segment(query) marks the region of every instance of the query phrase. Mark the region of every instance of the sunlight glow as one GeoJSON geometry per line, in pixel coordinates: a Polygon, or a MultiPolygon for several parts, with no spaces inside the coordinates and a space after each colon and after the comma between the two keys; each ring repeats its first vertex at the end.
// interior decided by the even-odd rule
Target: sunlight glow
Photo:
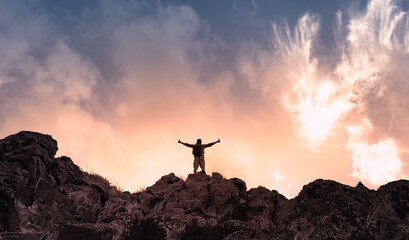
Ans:
{"type": "Polygon", "coordinates": [[[350,136],[350,138],[347,144],[347,149],[352,152],[353,166],[352,164],[353,171],[351,175],[368,183],[376,185],[383,184],[401,177],[402,179],[403,175],[401,172],[402,162],[399,156],[399,151],[392,138],[385,139],[373,144],[369,144],[361,139],[365,134],[372,129],[372,126],[368,119],[364,119],[363,125],[357,126],[349,126],[346,128],[350,136]]]}
{"type": "Polygon", "coordinates": [[[336,87],[332,82],[326,81],[322,81],[319,85],[312,89],[312,92],[305,92],[306,87],[298,87],[299,100],[298,105],[292,107],[293,110],[299,114],[297,116],[301,123],[300,135],[309,139],[311,148],[314,148],[328,138],[334,128],[335,124],[342,115],[351,109],[352,105],[345,96],[336,97],[336,87]]]}
{"type": "Polygon", "coordinates": [[[276,168],[273,174],[273,177],[276,182],[278,182],[286,179],[276,168]]]}

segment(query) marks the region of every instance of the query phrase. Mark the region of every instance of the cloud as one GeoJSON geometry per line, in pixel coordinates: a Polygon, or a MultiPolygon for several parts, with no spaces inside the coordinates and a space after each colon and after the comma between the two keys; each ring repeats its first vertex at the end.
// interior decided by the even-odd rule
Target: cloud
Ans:
{"type": "MultiPolygon", "coordinates": [[[[353,152],[353,171],[352,175],[371,184],[378,185],[394,179],[405,177],[402,173],[402,161],[399,156],[406,148],[398,148],[394,140],[395,136],[391,130],[391,123],[397,120],[394,112],[401,111],[395,95],[400,93],[396,86],[404,87],[401,83],[401,74],[406,71],[401,64],[397,64],[396,57],[401,61],[407,58],[403,53],[407,47],[405,39],[408,34],[406,13],[401,10],[391,1],[382,1],[374,0],[369,2],[364,12],[357,12],[350,17],[346,30],[345,41],[343,45],[339,45],[342,55],[334,70],[335,81],[320,80],[319,84],[314,85],[308,82],[311,78],[320,79],[316,76],[309,77],[311,71],[315,71],[317,65],[308,64],[310,57],[307,50],[299,51],[304,53],[307,68],[299,67],[305,76],[298,84],[297,90],[302,92],[295,101],[300,108],[295,107],[295,114],[301,121],[301,134],[309,138],[316,145],[324,141],[329,134],[335,130],[335,124],[341,126],[347,123],[339,118],[346,115],[349,120],[358,119],[353,123],[359,126],[345,126],[350,135],[346,148],[353,152]],[[362,136],[362,132],[369,131],[367,127],[363,126],[358,122],[361,117],[367,117],[369,122],[375,122],[371,135],[362,136]],[[312,85],[313,90],[308,92],[312,85]],[[367,142],[376,142],[371,144],[367,142]]],[[[304,40],[294,39],[285,45],[291,46],[304,40]]],[[[286,36],[279,35],[281,39],[290,39],[288,27],[286,36]]],[[[291,49],[303,49],[294,47],[287,47],[285,52],[288,56],[291,49]]],[[[300,28],[304,26],[302,17],[298,25],[300,28]]],[[[278,45],[284,45],[283,41],[278,41],[278,45]]],[[[338,20],[343,15],[338,13],[338,20]]],[[[298,34],[302,36],[310,36],[307,34],[298,34]]],[[[315,33],[311,29],[306,32],[315,33]]],[[[303,44],[303,46],[310,46],[310,44],[303,44]]],[[[404,146],[404,142],[398,145],[404,146]]],[[[308,14],[304,18],[309,18],[308,14]]]]}
{"type": "MultiPolygon", "coordinates": [[[[405,177],[402,173],[402,162],[400,155],[407,150],[406,141],[398,141],[402,138],[396,132],[406,131],[404,126],[398,130],[393,127],[395,121],[399,120],[405,113],[396,118],[396,112],[402,112],[399,101],[396,101],[396,96],[400,94],[401,100],[405,101],[397,87],[408,90],[401,83],[402,74],[408,70],[397,62],[404,61],[409,57],[405,52],[406,46],[405,38],[409,33],[406,26],[408,21],[406,13],[397,7],[393,1],[379,1],[375,0],[369,2],[366,11],[352,18],[348,27],[349,31],[347,38],[348,54],[338,68],[344,70],[339,73],[353,89],[354,99],[358,110],[364,118],[367,117],[373,128],[368,128],[362,124],[357,128],[371,133],[359,142],[351,143],[357,140],[349,140],[348,146],[354,155],[353,174],[373,184],[380,184],[390,180],[405,177]]],[[[347,128],[350,133],[355,128],[351,126],[347,128]]]]}
{"type": "Polygon", "coordinates": [[[297,24],[292,31],[286,22],[282,27],[273,23],[272,27],[274,31],[274,43],[278,51],[278,55],[286,66],[287,70],[286,73],[288,81],[293,81],[293,87],[282,94],[282,101],[284,105],[295,117],[300,124],[300,135],[307,138],[312,149],[317,150],[317,147],[329,137],[335,131],[336,123],[352,108],[348,94],[344,94],[334,81],[327,75],[323,75],[318,68],[319,60],[312,55],[313,46],[318,34],[319,26],[319,22],[316,16],[307,13],[299,19],[297,24]]]}
{"type": "MultiPolygon", "coordinates": [[[[402,94],[407,91],[403,76],[408,72],[405,66],[408,57],[407,52],[408,21],[407,14],[392,1],[373,0],[363,9],[354,8],[345,14],[341,10],[337,11],[334,24],[334,32],[336,43],[331,51],[335,56],[320,56],[316,50],[319,41],[320,21],[314,14],[307,13],[299,18],[295,26],[291,27],[286,23],[272,23],[274,51],[254,50],[251,60],[243,61],[242,68],[248,79],[250,86],[268,94],[268,89],[278,85],[275,77],[262,78],[261,73],[277,68],[281,70],[281,81],[285,82],[279,92],[282,104],[292,116],[298,126],[298,135],[305,137],[311,150],[320,152],[331,146],[339,146],[352,153],[352,175],[368,184],[376,186],[398,178],[404,178],[402,154],[407,151],[406,112],[403,106],[407,98],[402,94]],[[362,123],[367,121],[371,123],[371,129],[362,123]],[[330,59],[331,63],[322,63],[330,59]],[[265,64],[264,62],[277,64],[265,64]]],[[[320,159],[326,154],[321,153],[320,159]]]]}
{"type": "MultiPolygon", "coordinates": [[[[226,156],[222,165],[215,164],[207,169],[220,172],[229,161],[233,167],[226,173],[230,176],[247,176],[253,173],[244,171],[245,156],[254,158],[251,145],[244,140],[247,134],[234,132],[249,120],[237,121],[240,103],[234,100],[247,101],[234,97],[234,74],[228,71],[218,71],[207,74],[214,79],[204,82],[201,77],[204,67],[213,66],[208,62],[221,43],[206,37],[207,26],[189,6],[159,6],[152,14],[136,18],[122,19],[118,16],[127,11],[117,6],[116,13],[104,11],[106,4],[95,8],[102,16],[101,24],[91,31],[89,27],[73,28],[80,32],[81,40],[69,31],[48,31],[52,17],[42,12],[28,13],[27,6],[19,6],[18,13],[27,11],[27,15],[10,15],[8,21],[31,28],[33,24],[37,26],[30,34],[42,36],[38,45],[32,45],[24,30],[2,35],[0,41],[2,49],[9,49],[8,54],[1,64],[1,132],[3,136],[25,129],[52,134],[59,142],[59,155],[68,155],[85,170],[100,173],[127,190],[135,191],[140,187],[151,185],[162,175],[172,171],[179,175],[187,175],[191,170],[191,152],[177,144],[177,140],[193,141],[198,137],[211,141],[220,137],[227,146],[225,150],[212,149],[208,155],[212,156],[211,151],[218,152],[220,156],[226,156]],[[83,48],[96,39],[90,35],[97,33],[104,34],[108,29],[113,31],[103,41],[109,49],[100,49],[111,59],[97,60],[97,56],[104,56],[83,48]],[[104,66],[115,71],[108,74],[104,66]],[[235,146],[240,140],[244,143],[235,146]]],[[[83,24],[87,25],[88,20],[85,15],[83,24]]]]}
{"type": "Polygon", "coordinates": [[[398,148],[392,138],[381,140],[378,142],[370,144],[367,143],[364,134],[373,130],[373,127],[367,118],[363,122],[360,126],[348,126],[347,130],[350,136],[347,145],[347,149],[353,153],[352,159],[353,161],[352,170],[353,168],[352,176],[356,177],[364,181],[374,185],[378,185],[404,177],[402,173],[402,163],[399,154],[398,148]]]}

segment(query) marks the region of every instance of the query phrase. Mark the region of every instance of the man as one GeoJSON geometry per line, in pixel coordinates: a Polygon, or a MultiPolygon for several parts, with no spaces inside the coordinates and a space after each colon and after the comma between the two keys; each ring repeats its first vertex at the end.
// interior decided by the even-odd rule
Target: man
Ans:
{"type": "Polygon", "coordinates": [[[196,173],[199,165],[203,172],[206,173],[205,170],[204,151],[205,148],[210,147],[215,144],[218,143],[220,143],[220,139],[214,142],[206,144],[202,144],[202,140],[201,139],[197,139],[197,143],[195,145],[182,142],[180,140],[177,142],[193,149],[192,152],[192,153],[194,156],[194,164],[193,162],[194,169],[194,173],[196,173]]]}

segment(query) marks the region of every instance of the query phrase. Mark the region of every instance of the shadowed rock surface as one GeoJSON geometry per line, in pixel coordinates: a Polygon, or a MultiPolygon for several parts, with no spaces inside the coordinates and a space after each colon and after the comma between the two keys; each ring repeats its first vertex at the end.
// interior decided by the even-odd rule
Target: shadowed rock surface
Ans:
{"type": "Polygon", "coordinates": [[[98,240],[111,239],[223,239],[227,240],[250,239],[409,239],[409,181],[403,180],[392,182],[380,187],[377,191],[370,190],[360,183],[354,188],[333,181],[319,179],[305,186],[296,198],[289,200],[277,192],[260,187],[247,190],[246,183],[238,178],[226,179],[218,173],[214,173],[210,176],[202,173],[190,174],[185,181],[177,177],[172,173],[162,177],[153,185],[138,193],[120,192],[101,176],[81,171],[68,157],[55,158],[57,143],[51,136],[32,132],[21,132],[0,141],[0,239],[94,239],[98,240]]]}

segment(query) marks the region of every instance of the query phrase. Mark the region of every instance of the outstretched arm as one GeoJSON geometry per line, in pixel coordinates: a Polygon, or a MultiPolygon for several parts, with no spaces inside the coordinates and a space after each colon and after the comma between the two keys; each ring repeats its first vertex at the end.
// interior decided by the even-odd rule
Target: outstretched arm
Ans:
{"type": "Polygon", "coordinates": [[[217,141],[210,143],[209,143],[203,146],[206,147],[204,148],[210,147],[217,143],[220,143],[220,139],[217,140],[217,141]]]}
{"type": "Polygon", "coordinates": [[[182,144],[188,147],[193,148],[194,146],[194,145],[186,143],[183,142],[179,140],[178,143],[182,144]]]}

